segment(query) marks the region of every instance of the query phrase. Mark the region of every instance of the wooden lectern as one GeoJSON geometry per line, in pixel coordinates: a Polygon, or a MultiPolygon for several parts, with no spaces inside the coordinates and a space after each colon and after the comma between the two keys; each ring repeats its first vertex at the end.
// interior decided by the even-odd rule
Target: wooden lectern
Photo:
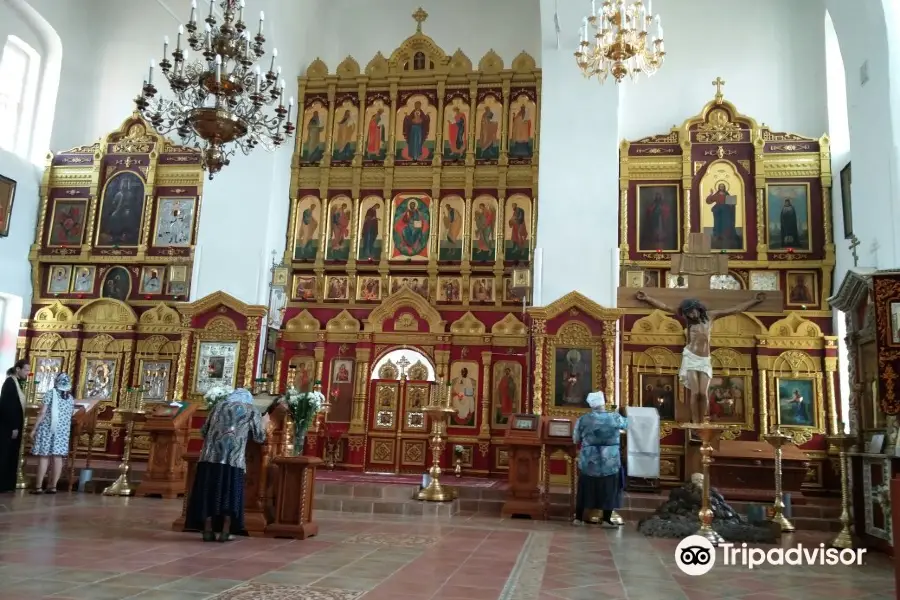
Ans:
{"type": "Polygon", "coordinates": [[[544,518],[544,509],[540,491],[541,455],[541,420],[539,415],[527,414],[514,414],[509,417],[509,423],[504,444],[509,448],[509,463],[507,496],[501,511],[503,517],[517,516],[538,519],[544,518]]]}
{"type": "Polygon", "coordinates": [[[141,496],[150,496],[157,495],[163,498],[175,498],[185,493],[185,482],[186,468],[183,457],[186,452],[190,435],[191,419],[197,409],[197,404],[183,402],[161,403],[156,408],[149,404],[146,419],[143,425],[143,430],[149,433],[151,442],[147,467],[136,493],[141,496]]]}
{"type": "MultiPolygon", "coordinates": [[[[574,515],[575,509],[576,491],[575,484],[577,477],[577,447],[573,440],[574,420],[566,418],[554,418],[544,417],[542,436],[548,458],[556,450],[563,450],[571,461],[571,476],[569,480],[569,519],[574,515]]],[[[545,518],[549,517],[549,472],[544,483],[546,495],[545,500],[545,518]]],[[[582,519],[581,515],[574,518],[582,519]]]]}
{"type": "MultiPolygon", "coordinates": [[[[292,432],[286,431],[288,410],[282,403],[268,413],[271,419],[265,444],[258,444],[252,440],[248,440],[245,456],[246,460],[245,491],[245,525],[247,534],[252,537],[264,537],[267,524],[271,522],[274,511],[272,504],[274,493],[271,484],[272,475],[275,468],[272,462],[274,458],[283,455],[287,442],[292,439],[292,432]]],[[[184,531],[187,508],[196,472],[196,468],[200,453],[193,452],[183,455],[186,464],[185,491],[182,514],[173,524],[173,531],[184,531]]]]}
{"type": "MultiPolygon", "coordinates": [[[[69,454],[68,458],[69,470],[67,484],[70,490],[77,490],[79,482],[75,478],[75,461],[78,455],[78,445],[80,437],[84,434],[88,434],[87,455],[85,469],[89,469],[93,438],[97,423],[99,399],[76,401],[70,431],[69,454]]],[[[34,417],[38,414],[39,410],[34,410],[34,417]]],[[[26,410],[26,414],[31,411],[26,410]]]]}
{"type": "Polygon", "coordinates": [[[266,537],[305,539],[318,534],[318,525],[312,521],[312,508],[314,496],[316,468],[324,462],[317,457],[299,456],[278,456],[273,461],[278,470],[275,483],[275,503],[274,520],[266,528],[266,537]]]}

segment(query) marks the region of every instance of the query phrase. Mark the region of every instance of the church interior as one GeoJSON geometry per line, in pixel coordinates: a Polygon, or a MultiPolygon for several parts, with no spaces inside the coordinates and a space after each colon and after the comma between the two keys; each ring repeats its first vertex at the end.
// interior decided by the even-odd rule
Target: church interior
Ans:
{"type": "Polygon", "coordinates": [[[900,88],[888,84],[900,68],[900,8],[890,0],[839,1],[633,0],[408,0],[279,2],[275,0],[0,0],[0,363],[5,369],[24,359],[30,373],[21,385],[24,420],[16,430],[15,492],[0,494],[0,598],[528,600],[898,598],[892,489],[900,489],[900,243],[900,88]],[[267,441],[246,443],[245,537],[215,546],[184,530],[208,420],[217,401],[244,387],[269,420],[267,441]],[[583,416],[621,408],[634,415],[620,437],[623,495],[606,528],[606,512],[575,513],[583,463],[573,437],[583,416]],[[29,431],[61,372],[70,375],[75,403],[58,495],[32,495],[38,465],[29,431]],[[684,570],[679,542],[690,534],[721,546],[830,548],[864,557],[855,564],[720,564],[701,577],[684,570]],[[707,417],[695,420],[683,364],[697,343],[705,343],[707,417]],[[702,340],[680,304],[693,299],[712,318],[702,340]]]}

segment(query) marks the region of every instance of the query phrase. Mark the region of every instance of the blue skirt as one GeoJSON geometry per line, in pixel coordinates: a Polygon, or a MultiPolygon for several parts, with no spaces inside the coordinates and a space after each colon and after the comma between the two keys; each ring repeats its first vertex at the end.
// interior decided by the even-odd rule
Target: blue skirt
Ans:
{"type": "Polygon", "coordinates": [[[624,472],[620,469],[619,473],[606,476],[589,476],[579,471],[579,475],[576,504],[586,510],[615,510],[621,507],[624,476],[624,472]]]}
{"type": "Polygon", "coordinates": [[[222,531],[225,517],[231,518],[229,532],[236,535],[246,535],[244,523],[244,506],[245,470],[227,465],[205,462],[199,462],[188,502],[184,531],[203,531],[207,519],[212,519],[213,531],[218,532],[222,531]]]}

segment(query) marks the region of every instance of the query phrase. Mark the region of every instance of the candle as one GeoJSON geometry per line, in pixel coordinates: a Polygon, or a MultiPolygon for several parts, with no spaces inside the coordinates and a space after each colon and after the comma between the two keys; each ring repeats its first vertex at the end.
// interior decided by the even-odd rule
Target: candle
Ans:
{"type": "Polygon", "coordinates": [[[270,65],[269,72],[274,72],[275,64],[275,60],[278,54],[278,52],[277,48],[273,48],[272,55],[272,57],[270,65]]]}
{"type": "Polygon", "coordinates": [[[265,12],[261,11],[260,12],[259,26],[258,35],[262,35],[263,31],[264,17],[265,19],[264,13],[265,12]]]}
{"type": "Polygon", "coordinates": [[[239,9],[238,21],[243,23],[243,16],[245,5],[245,0],[240,0],[239,9]]]}
{"type": "Polygon", "coordinates": [[[587,18],[583,18],[582,29],[582,41],[587,41],[588,39],[588,22],[587,18]]]}
{"type": "Polygon", "coordinates": [[[279,104],[279,105],[283,106],[283,97],[285,86],[285,81],[282,79],[280,82],[279,104]]]}
{"type": "Polygon", "coordinates": [[[652,17],[652,0],[647,0],[647,7],[646,11],[647,15],[652,17]]]}
{"type": "Polygon", "coordinates": [[[217,88],[220,83],[221,79],[222,56],[217,54],[215,59],[216,67],[216,80],[217,88]]]}
{"type": "Polygon", "coordinates": [[[211,18],[213,17],[214,7],[214,1],[216,0],[210,0],[209,5],[209,17],[211,18]]]}
{"type": "Polygon", "coordinates": [[[596,0],[591,0],[591,12],[592,16],[596,16],[596,0]]]}
{"type": "Polygon", "coordinates": [[[164,36],[164,40],[163,59],[165,59],[166,58],[168,46],[169,44],[169,40],[168,36],[164,36]]]}
{"type": "Polygon", "coordinates": [[[191,11],[189,19],[189,23],[193,23],[195,22],[196,0],[192,0],[191,3],[191,11]]]}
{"type": "Polygon", "coordinates": [[[179,25],[178,30],[177,42],[176,47],[177,50],[181,50],[181,42],[184,29],[182,25],[179,25]]]}
{"type": "Polygon", "coordinates": [[[288,105],[288,109],[287,120],[289,124],[291,121],[292,114],[294,103],[294,98],[292,95],[289,99],[288,105]]]}
{"type": "Polygon", "coordinates": [[[624,1],[620,6],[620,29],[624,29],[626,25],[626,13],[624,1]]]}
{"type": "Polygon", "coordinates": [[[152,85],[153,76],[153,72],[155,65],[155,61],[151,59],[150,62],[148,81],[147,80],[148,85],[152,85]]]}
{"type": "Polygon", "coordinates": [[[256,81],[255,90],[257,94],[260,92],[260,84],[261,76],[260,67],[257,65],[255,69],[256,81]]]}

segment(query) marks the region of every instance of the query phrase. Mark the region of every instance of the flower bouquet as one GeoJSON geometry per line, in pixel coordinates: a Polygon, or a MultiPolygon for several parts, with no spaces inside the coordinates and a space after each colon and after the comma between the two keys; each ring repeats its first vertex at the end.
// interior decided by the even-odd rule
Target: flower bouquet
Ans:
{"type": "Polygon", "coordinates": [[[318,390],[311,392],[300,392],[292,387],[285,396],[285,401],[294,422],[294,449],[298,455],[302,454],[307,430],[322,408],[325,401],[324,395],[318,390]]]}
{"type": "Polygon", "coordinates": [[[230,386],[213,386],[208,390],[204,396],[206,403],[206,408],[209,414],[211,414],[217,403],[228,397],[235,390],[230,386]]]}

